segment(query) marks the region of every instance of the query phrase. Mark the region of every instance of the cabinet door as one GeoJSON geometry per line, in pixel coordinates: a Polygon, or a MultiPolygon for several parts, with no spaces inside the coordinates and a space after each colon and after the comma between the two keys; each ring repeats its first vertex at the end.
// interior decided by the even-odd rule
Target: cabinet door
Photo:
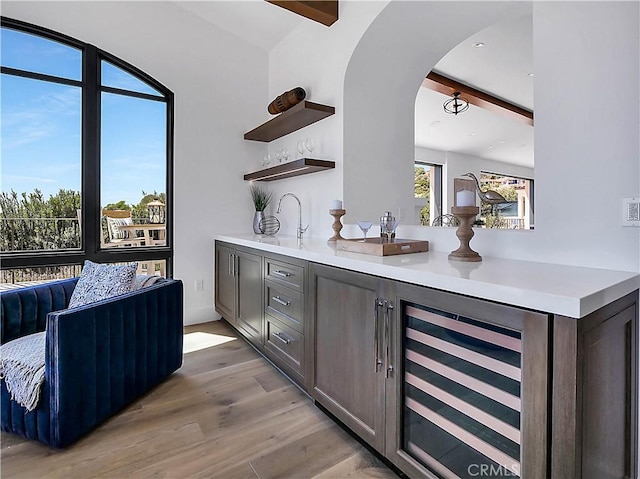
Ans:
{"type": "Polygon", "coordinates": [[[236,326],[244,332],[246,337],[253,342],[259,344],[263,344],[263,324],[262,301],[262,257],[258,255],[239,250],[236,253],[237,260],[236,269],[236,275],[238,280],[237,299],[237,307],[236,326]]]}
{"type": "Polygon", "coordinates": [[[547,429],[549,316],[446,293],[399,284],[395,300],[398,312],[396,336],[403,339],[397,342],[396,362],[398,369],[394,388],[388,384],[387,415],[395,415],[395,420],[388,420],[387,457],[412,477],[429,477],[427,470],[446,478],[481,476],[483,472],[494,477],[545,477],[547,468],[547,429]]]}
{"type": "Polygon", "coordinates": [[[235,325],[237,299],[236,294],[235,257],[235,249],[222,243],[216,241],[215,246],[215,309],[226,320],[230,323],[235,325]]]}
{"type": "Polygon", "coordinates": [[[381,349],[381,324],[382,308],[376,308],[379,314],[374,314],[374,306],[377,302],[377,289],[378,279],[370,276],[329,267],[312,264],[310,270],[310,296],[312,349],[314,353],[312,370],[311,393],[314,399],[361,437],[381,452],[384,445],[384,371],[378,364],[376,355],[381,349]]]}

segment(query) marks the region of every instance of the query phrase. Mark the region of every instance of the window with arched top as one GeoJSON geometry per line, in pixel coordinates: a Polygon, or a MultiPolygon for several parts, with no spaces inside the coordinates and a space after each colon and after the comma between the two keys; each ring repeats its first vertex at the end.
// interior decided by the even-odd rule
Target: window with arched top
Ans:
{"type": "Polygon", "coordinates": [[[43,28],[2,17],[0,34],[1,100],[2,104],[0,130],[2,167],[0,174],[0,249],[3,284],[76,274],[85,259],[106,263],[139,261],[139,272],[171,276],[172,266],[173,180],[173,93],[159,82],[129,63],[91,45],[43,28]]]}

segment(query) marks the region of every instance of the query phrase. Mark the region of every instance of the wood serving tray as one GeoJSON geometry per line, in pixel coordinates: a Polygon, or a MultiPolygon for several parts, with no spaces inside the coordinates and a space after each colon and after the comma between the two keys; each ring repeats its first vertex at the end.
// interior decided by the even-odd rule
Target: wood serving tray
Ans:
{"type": "Polygon", "coordinates": [[[383,242],[381,237],[374,237],[372,238],[367,238],[365,243],[362,239],[357,238],[351,239],[338,239],[336,243],[337,249],[351,252],[375,255],[380,256],[385,256],[414,253],[429,251],[429,242],[425,240],[395,239],[391,242],[383,242]]]}

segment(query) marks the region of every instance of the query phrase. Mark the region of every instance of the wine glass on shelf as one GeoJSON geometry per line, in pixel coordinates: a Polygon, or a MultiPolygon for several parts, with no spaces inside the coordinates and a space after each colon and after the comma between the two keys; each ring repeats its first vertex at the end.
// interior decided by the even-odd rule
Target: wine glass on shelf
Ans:
{"type": "Polygon", "coordinates": [[[299,140],[296,147],[299,154],[300,154],[300,158],[303,158],[304,156],[305,148],[305,144],[303,140],[299,140]]]}
{"type": "Polygon", "coordinates": [[[305,146],[306,148],[309,152],[311,154],[315,147],[315,142],[313,138],[309,137],[305,139],[305,146]]]}
{"type": "Polygon", "coordinates": [[[283,150],[280,149],[276,150],[276,159],[277,163],[281,163],[282,161],[282,151],[283,150]]]}
{"type": "Polygon", "coordinates": [[[366,242],[367,233],[372,226],[373,225],[372,221],[359,220],[357,223],[360,229],[362,230],[363,234],[363,238],[364,239],[359,242],[366,242]]]}
{"type": "Polygon", "coordinates": [[[288,149],[284,148],[282,150],[282,160],[283,162],[287,162],[289,158],[289,153],[288,149]]]}

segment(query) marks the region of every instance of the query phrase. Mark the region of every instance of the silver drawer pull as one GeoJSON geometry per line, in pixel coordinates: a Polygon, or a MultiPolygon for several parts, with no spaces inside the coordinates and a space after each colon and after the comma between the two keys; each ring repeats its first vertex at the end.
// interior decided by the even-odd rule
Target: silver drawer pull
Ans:
{"type": "Polygon", "coordinates": [[[290,277],[292,274],[286,271],[276,270],[275,271],[274,269],[273,274],[276,275],[286,278],[290,277]]]}
{"type": "Polygon", "coordinates": [[[287,338],[282,336],[280,333],[276,332],[274,332],[273,335],[274,336],[287,345],[291,343],[291,340],[287,338]]]}
{"type": "Polygon", "coordinates": [[[273,296],[272,299],[273,300],[280,304],[284,306],[290,306],[292,302],[281,299],[279,296],[273,296]]]}

